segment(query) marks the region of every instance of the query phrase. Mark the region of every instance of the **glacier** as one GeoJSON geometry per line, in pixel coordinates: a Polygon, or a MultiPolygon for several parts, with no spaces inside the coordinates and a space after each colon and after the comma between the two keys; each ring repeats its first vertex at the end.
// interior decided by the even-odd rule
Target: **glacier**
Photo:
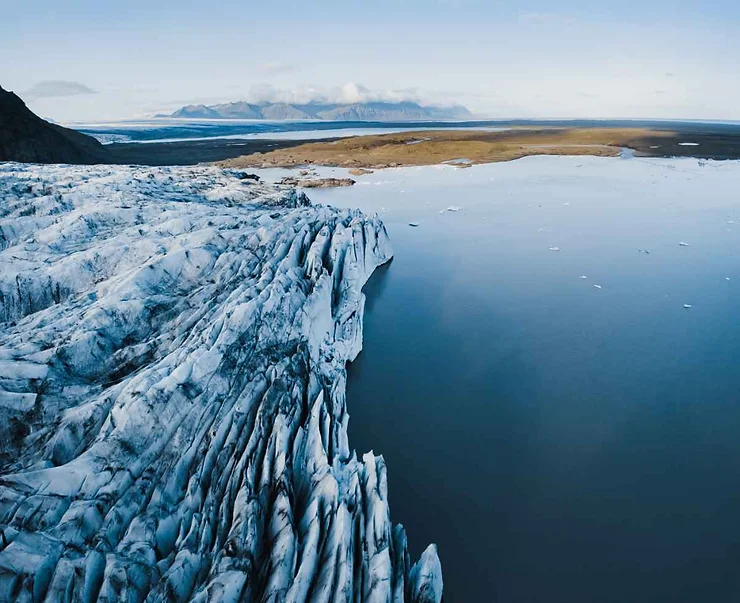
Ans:
{"type": "Polygon", "coordinates": [[[441,603],[443,586],[440,560],[433,544],[412,564],[403,527],[390,522],[385,460],[371,452],[358,459],[347,438],[346,366],[361,350],[364,301],[362,287],[376,267],[390,260],[393,254],[383,222],[359,211],[314,205],[296,189],[253,182],[237,172],[212,167],[48,166],[0,163],[0,601],[383,602],[441,603]]]}

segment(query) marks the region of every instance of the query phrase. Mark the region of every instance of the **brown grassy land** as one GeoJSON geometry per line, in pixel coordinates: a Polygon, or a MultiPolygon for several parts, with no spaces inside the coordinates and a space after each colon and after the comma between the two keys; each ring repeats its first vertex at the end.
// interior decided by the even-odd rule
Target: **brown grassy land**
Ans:
{"type": "MultiPolygon", "coordinates": [[[[639,128],[547,128],[543,127],[491,132],[467,130],[442,130],[409,132],[381,135],[360,136],[328,142],[314,142],[268,152],[251,154],[225,161],[220,164],[229,167],[292,167],[311,164],[357,168],[379,168],[393,166],[427,165],[465,159],[475,164],[512,160],[531,155],[572,155],[617,156],[623,148],[633,149],[638,155],[655,156],[678,156],[714,157],[719,144],[711,136],[682,133],[666,130],[639,128]],[[680,146],[681,141],[698,141],[700,146],[680,146]]],[[[732,154],[740,152],[740,139],[730,141],[732,154]]]]}

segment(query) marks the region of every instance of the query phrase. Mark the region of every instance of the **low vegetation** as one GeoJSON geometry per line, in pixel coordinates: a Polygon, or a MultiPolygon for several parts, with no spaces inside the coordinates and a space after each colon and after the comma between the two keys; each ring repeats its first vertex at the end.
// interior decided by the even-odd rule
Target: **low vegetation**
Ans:
{"type": "Polygon", "coordinates": [[[543,128],[533,129],[516,128],[503,131],[447,130],[418,131],[379,135],[361,136],[327,142],[314,142],[268,152],[255,153],[221,162],[226,167],[292,167],[312,164],[356,168],[375,168],[437,164],[447,162],[462,164],[471,164],[508,161],[532,155],[569,155],[618,156],[624,148],[632,149],[637,155],[652,156],[668,156],[685,155],[701,157],[729,158],[740,153],[740,142],[736,140],[716,140],[707,134],[697,135],[673,131],[643,128],[543,128]],[[700,139],[699,144],[683,147],[682,142],[700,139]]]}

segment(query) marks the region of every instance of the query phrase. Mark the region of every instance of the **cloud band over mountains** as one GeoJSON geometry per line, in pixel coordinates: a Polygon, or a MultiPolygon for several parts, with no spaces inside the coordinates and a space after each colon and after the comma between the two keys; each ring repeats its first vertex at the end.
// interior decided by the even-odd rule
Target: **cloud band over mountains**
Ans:
{"type": "Polygon", "coordinates": [[[245,97],[249,102],[258,103],[285,103],[292,104],[321,103],[344,104],[379,102],[421,102],[428,105],[438,104],[428,98],[420,91],[414,88],[400,89],[375,90],[354,82],[348,82],[343,85],[329,88],[310,86],[300,86],[290,89],[280,89],[267,84],[258,85],[251,88],[245,97]]]}

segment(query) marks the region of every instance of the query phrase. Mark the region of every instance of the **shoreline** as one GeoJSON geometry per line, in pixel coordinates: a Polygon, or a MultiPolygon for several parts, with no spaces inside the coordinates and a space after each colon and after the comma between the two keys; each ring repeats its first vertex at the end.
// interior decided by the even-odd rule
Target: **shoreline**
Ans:
{"type": "Polygon", "coordinates": [[[160,166],[211,163],[228,168],[251,168],[324,166],[365,169],[444,164],[462,166],[513,160],[532,155],[619,156],[627,148],[639,157],[689,157],[721,160],[740,159],[740,130],[695,129],[685,130],[678,129],[602,127],[548,127],[526,128],[517,127],[501,131],[469,130],[417,130],[386,134],[373,134],[348,137],[329,137],[312,140],[280,138],[220,138],[143,143],[138,142],[112,143],[106,145],[113,164],[160,166]]]}
{"type": "Polygon", "coordinates": [[[217,163],[222,167],[235,168],[294,168],[314,165],[318,166],[369,169],[445,164],[465,166],[514,160],[533,155],[585,156],[617,157],[627,148],[639,157],[694,157],[698,159],[740,159],[740,134],[707,132],[702,133],[644,128],[539,128],[529,130],[521,129],[493,132],[452,130],[417,131],[393,134],[359,136],[330,141],[303,143],[263,152],[258,151],[217,163]]]}

